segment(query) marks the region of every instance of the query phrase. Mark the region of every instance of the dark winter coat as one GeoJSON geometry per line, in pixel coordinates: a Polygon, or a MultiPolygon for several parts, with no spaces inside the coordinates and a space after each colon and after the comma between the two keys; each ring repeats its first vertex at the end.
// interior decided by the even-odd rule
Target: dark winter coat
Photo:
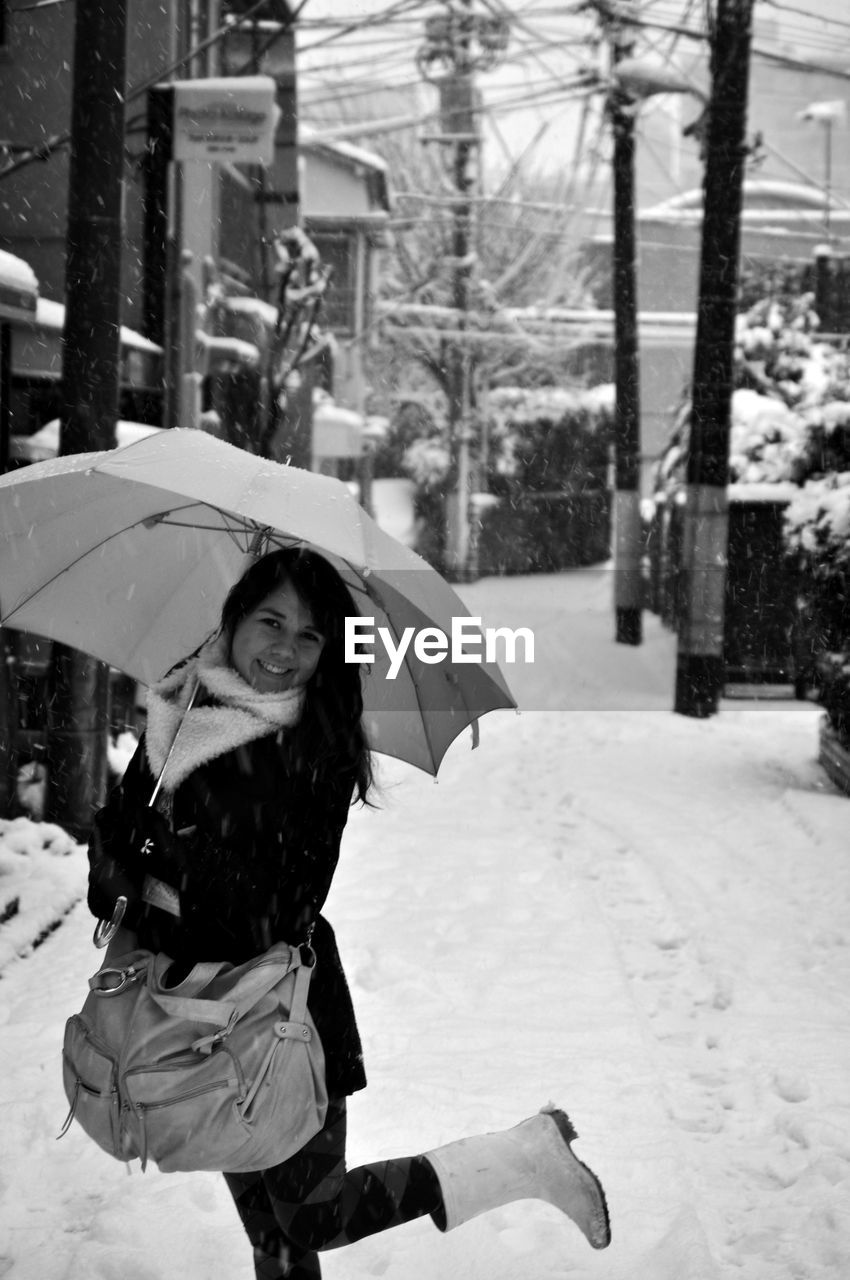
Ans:
{"type": "Polygon", "coordinates": [[[147,808],[155,784],[142,743],[104,808],[97,814],[90,847],[89,907],[97,917],[110,918],[117,893],[127,888],[133,906],[128,918],[144,948],[166,950],[183,972],[195,962],[225,960],[238,965],[265,951],[274,941],[300,943],[315,920],[312,943],[317,959],[308,1003],[325,1050],[329,1096],[344,1096],[366,1086],[362,1050],[350,995],[331,926],[319,914],[330,888],[353,792],[353,774],[328,773],[318,778],[295,770],[288,758],[284,731],[265,736],[198,766],[174,792],[170,839],[164,821],[147,808]],[[180,890],[180,919],[138,904],[142,883],[148,873],[180,890]]]}

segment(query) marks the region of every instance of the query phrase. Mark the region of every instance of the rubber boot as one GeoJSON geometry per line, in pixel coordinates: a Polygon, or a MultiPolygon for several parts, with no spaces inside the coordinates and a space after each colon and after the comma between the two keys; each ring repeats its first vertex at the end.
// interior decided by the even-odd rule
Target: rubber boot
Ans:
{"type": "Polygon", "coordinates": [[[575,1156],[569,1145],[578,1135],[565,1113],[551,1106],[508,1130],[462,1139],[423,1154],[436,1172],[443,1198],[444,1214],[433,1214],[436,1225],[445,1232],[490,1209],[521,1199],[541,1199],[565,1213],[577,1226],[595,1249],[607,1248],[612,1238],[604,1190],[594,1173],[575,1156]]]}

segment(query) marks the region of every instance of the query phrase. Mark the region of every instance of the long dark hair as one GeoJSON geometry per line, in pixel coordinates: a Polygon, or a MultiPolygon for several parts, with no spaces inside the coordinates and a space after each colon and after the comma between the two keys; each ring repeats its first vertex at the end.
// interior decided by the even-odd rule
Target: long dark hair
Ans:
{"type": "Polygon", "coordinates": [[[237,625],[277,588],[288,582],[311,612],[316,626],[325,641],[316,671],[307,684],[304,713],[290,737],[290,758],[294,768],[319,778],[332,769],[352,772],[356,798],[366,803],[373,780],[370,751],[361,720],[363,708],[360,665],[344,660],[344,618],[359,613],[341,576],[323,556],[304,548],[292,547],[270,553],[253,564],[229,592],[222,609],[221,629],[231,642],[237,625]]]}

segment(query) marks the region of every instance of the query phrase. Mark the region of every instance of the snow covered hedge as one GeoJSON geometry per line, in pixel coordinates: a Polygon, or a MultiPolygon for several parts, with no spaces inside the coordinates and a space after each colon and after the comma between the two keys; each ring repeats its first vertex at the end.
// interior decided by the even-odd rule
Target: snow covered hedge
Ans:
{"type": "Polygon", "coordinates": [[[612,434],[615,389],[608,384],[594,388],[541,387],[537,388],[503,387],[491,390],[488,400],[489,447],[486,487],[499,501],[480,512],[479,559],[481,573],[520,573],[553,572],[607,559],[610,537],[610,503],[607,488],[608,449],[612,434]]]}
{"type": "MultiPolygon", "coordinates": [[[[732,401],[729,471],[730,484],[792,483],[799,487],[785,512],[784,537],[787,554],[798,569],[803,606],[800,613],[811,648],[821,653],[820,698],[829,711],[850,698],[850,354],[820,339],[811,296],[762,301],[737,318],[735,384],[732,401]]],[[[684,482],[689,443],[689,403],[680,410],[670,442],[657,471],[657,487],[672,492],[684,482]]]]}
{"type": "Polygon", "coordinates": [[[816,582],[850,581],[850,469],[808,480],[792,501],[786,514],[785,531],[787,545],[816,582]]]}
{"type": "Polygon", "coordinates": [[[27,954],[55,929],[65,915],[86,894],[88,865],[84,848],[76,844],[64,830],[54,824],[34,822],[24,816],[12,820],[0,819],[0,970],[13,960],[27,954]]]}
{"type": "MultiPolygon", "coordinates": [[[[818,338],[816,318],[808,294],[784,307],[773,301],[764,301],[736,319],[735,382],[732,401],[729,471],[729,483],[806,482],[807,478],[850,469],[850,356],[818,338]]],[[[683,482],[689,445],[690,405],[687,401],[679,411],[670,440],[658,470],[658,487],[675,487],[683,482]]]]}
{"type": "Polygon", "coordinates": [[[804,599],[803,622],[813,650],[821,654],[818,664],[819,701],[824,705],[837,732],[850,746],[850,586],[850,474],[849,470],[807,480],[785,512],[785,541],[800,570],[801,595],[804,599]]]}
{"type": "Polygon", "coordinates": [[[523,491],[555,490],[583,486],[604,487],[614,411],[614,387],[606,384],[592,388],[543,387],[539,388],[505,387],[493,389],[489,396],[489,475],[492,492],[516,494],[523,491]]]}
{"type": "MultiPolygon", "coordinates": [[[[479,489],[498,501],[478,504],[485,562],[482,572],[537,572],[588,562],[583,525],[592,524],[593,558],[599,558],[597,544],[607,543],[606,471],[615,392],[608,384],[589,389],[556,386],[493,388],[487,398],[487,424],[479,423],[474,440],[488,442],[478,475],[479,489]],[[566,513],[563,506],[572,500],[572,507],[566,513]]],[[[391,428],[373,456],[375,476],[406,475],[414,481],[418,536],[416,550],[438,568],[443,568],[445,524],[443,502],[452,480],[446,421],[428,405],[409,402],[399,407],[391,428]]]]}

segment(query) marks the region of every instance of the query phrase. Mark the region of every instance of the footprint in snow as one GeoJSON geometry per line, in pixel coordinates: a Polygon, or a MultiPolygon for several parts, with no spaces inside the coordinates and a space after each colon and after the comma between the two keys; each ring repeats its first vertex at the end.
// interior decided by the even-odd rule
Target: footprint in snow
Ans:
{"type": "Polygon", "coordinates": [[[788,1103],[797,1103],[807,1100],[810,1096],[811,1091],[807,1079],[801,1075],[790,1073],[780,1073],[774,1076],[774,1090],[779,1097],[788,1103]]]}

